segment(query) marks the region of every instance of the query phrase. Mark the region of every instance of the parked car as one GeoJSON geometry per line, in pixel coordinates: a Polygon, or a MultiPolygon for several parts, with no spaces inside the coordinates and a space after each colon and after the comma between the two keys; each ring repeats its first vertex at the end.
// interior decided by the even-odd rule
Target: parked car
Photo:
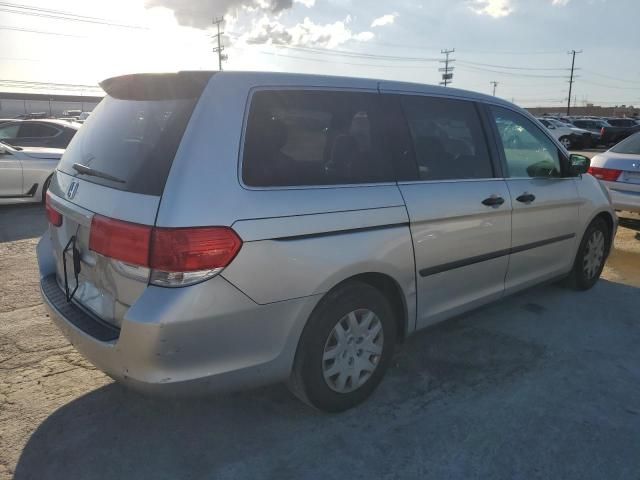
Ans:
{"type": "Polygon", "coordinates": [[[640,133],[635,133],[605,152],[593,157],[589,171],[592,175],[601,180],[610,193],[614,209],[636,212],[640,212],[640,133]]]}
{"type": "Polygon", "coordinates": [[[6,143],[16,146],[28,146],[58,148],[66,148],[78,129],[80,125],[61,120],[45,119],[47,120],[14,120],[6,122],[0,125],[0,139],[6,143]]]}
{"type": "Polygon", "coordinates": [[[599,137],[595,138],[595,134],[589,131],[572,126],[570,126],[558,120],[548,117],[538,118],[541,123],[551,131],[551,133],[567,150],[572,149],[587,148],[598,143],[599,137]]]}
{"type": "Polygon", "coordinates": [[[367,79],[250,72],[183,72],[120,76],[100,83],[106,94],[63,156],[47,195],[48,228],[37,248],[43,297],[54,322],[84,356],[115,379],[144,391],[173,394],[243,388],[285,380],[302,400],[324,411],[342,411],[364,401],[382,380],[397,344],[415,331],[543,281],[570,277],[580,290],[596,284],[616,232],[617,220],[604,187],[587,172],[588,158],[567,154],[562,145],[527,112],[499,98],[448,88],[367,79]]]}
{"type": "Polygon", "coordinates": [[[638,125],[637,123],[634,119],[630,118],[606,118],[607,122],[611,125],[617,127],[635,128],[639,126],[638,125]]]}
{"type": "Polygon", "coordinates": [[[14,147],[0,140],[0,205],[39,202],[43,201],[54,170],[61,157],[64,150],[60,149],[33,147],[14,147]]]}

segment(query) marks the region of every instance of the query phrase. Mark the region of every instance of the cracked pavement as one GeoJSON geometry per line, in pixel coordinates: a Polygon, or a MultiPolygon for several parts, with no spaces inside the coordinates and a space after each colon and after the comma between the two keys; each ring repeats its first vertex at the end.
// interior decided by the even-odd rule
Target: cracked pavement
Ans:
{"type": "Polygon", "coordinates": [[[46,224],[42,207],[0,207],[0,479],[224,478],[486,478],[639,479],[640,465],[640,226],[640,216],[624,220],[602,281],[591,292],[579,293],[557,285],[539,287],[417,334],[399,349],[389,374],[372,399],[361,407],[340,415],[323,415],[300,404],[281,386],[208,398],[174,400],[149,398],[124,390],[78,355],[49,320],[40,300],[34,247],[46,224]]]}

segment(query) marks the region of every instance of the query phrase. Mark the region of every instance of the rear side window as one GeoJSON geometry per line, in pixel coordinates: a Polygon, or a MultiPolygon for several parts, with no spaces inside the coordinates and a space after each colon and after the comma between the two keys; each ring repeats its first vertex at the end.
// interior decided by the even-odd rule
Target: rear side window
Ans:
{"type": "Polygon", "coordinates": [[[242,178],[245,185],[262,187],[279,186],[311,186],[386,182],[395,180],[385,140],[384,119],[378,94],[348,92],[306,91],[276,91],[258,91],[252,97],[246,129],[242,166],[242,178]]]}
{"type": "Polygon", "coordinates": [[[420,96],[402,95],[401,101],[413,141],[420,180],[438,180],[488,178],[493,177],[493,171],[484,134],[477,111],[471,102],[420,96]]]}
{"type": "Polygon", "coordinates": [[[49,125],[38,123],[32,123],[24,123],[20,125],[18,137],[20,138],[37,137],[35,138],[52,137],[59,133],[58,129],[49,125]]]}

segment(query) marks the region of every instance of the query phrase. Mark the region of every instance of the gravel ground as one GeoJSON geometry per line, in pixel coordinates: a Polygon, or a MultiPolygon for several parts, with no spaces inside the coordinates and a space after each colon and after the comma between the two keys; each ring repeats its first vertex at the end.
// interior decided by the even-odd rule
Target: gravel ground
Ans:
{"type": "Polygon", "coordinates": [[[557,285],[540,287],[415,335],[399,351],[391,371],[373,398],[362,407],[338,416],[320,415],[294,400],[282,385],[215,398],[173,401],[147,398],[123,389],[82,359],[51,324],[39,299],[34,247],[45,223],[42,207],[0,207],[0,271],[3,275],[0,296],[0,478],[32,479],[195,478],[319,478],[348,478],[635,479],[640,475],[640,217],[624,219],[603,279],[591,292],[579,293],[557,285]]]}

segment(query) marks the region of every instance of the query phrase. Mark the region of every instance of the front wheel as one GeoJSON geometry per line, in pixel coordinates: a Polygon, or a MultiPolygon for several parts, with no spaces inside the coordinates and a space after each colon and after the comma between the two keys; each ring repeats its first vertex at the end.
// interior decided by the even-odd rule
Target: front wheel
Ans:
{"type": "Polygon", "coordinates": [[[579,247],[571,277],[575,286],[578,290],[587,290],[593,287],[601,275],[606,259],[606,254],[610,238],[609,228],[604,220],[597,218],[590,224],[585,233],[579,247]]]}
{"type": "Polygon", "coordinates": [[[291,391],[306,403],[325,412],[340,412],[356,406],[371,395],[380,382],[391,361],[396,339],[396,325],[392,308],[382,293],[370,285],[359,282],[349,282],[329,293],[314,310],[301,337],[290,382],[291,391]]]}

